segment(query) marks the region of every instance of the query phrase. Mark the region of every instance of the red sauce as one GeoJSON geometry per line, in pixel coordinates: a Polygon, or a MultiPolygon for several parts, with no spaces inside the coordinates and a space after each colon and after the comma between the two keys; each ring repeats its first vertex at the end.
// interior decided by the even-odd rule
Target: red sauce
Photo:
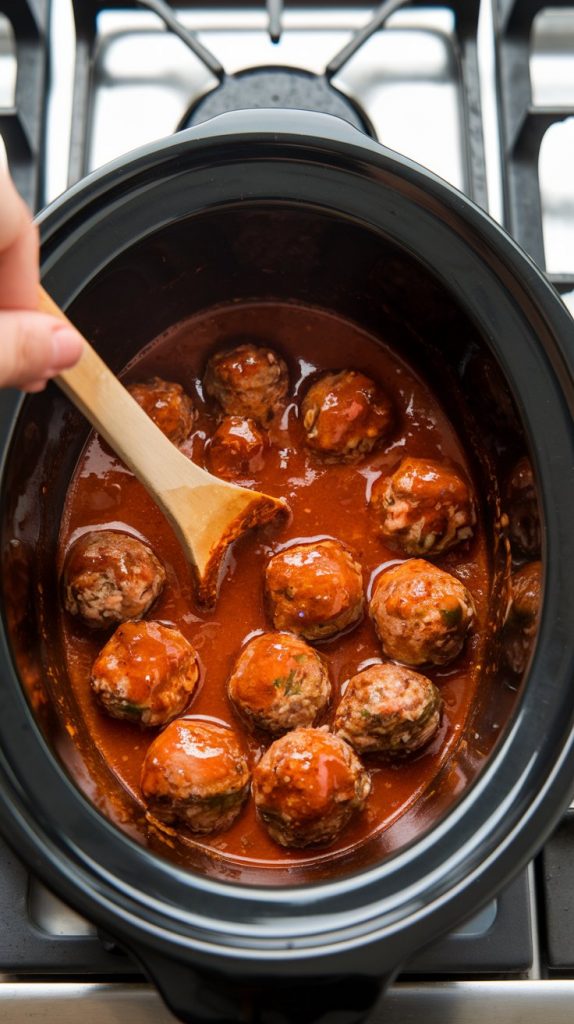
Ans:
{"type": "MultiPolygon", "coordinates": [[[[273,629],[263,603],[263,573],[268,557],[284,545],[313,538],[336,537],[351,547],[363,569],[366,594],[380,569],[403,558],[376,536],[367,504],[370,489],[381,473],[393,470],[404,454],[453,461],[471,476],[466,452],[435,395],[398,353],[352,324],[321,310],[274,303],[221,307],[177,325],[143,351],[124,373],[127,383],[156,375],[182,383],[199,410],[192,436],[182,449],[203,466],[205,443],[215,431],[217,409],[204,399],[200,380],[211,351],[249,339],[277,350],[287,361],[291,377],[291,398],[283,416],[271,426],[261,466],[251,477],[256,488],[287,498],[293,514],[289,525],[244,536],[228,555],[216,610],[206,613],[195,604],[192,577],[170,527],[142,487],[95,434],[89,438],[69,488],[60,536],[60,567],[69,544],[82,533],[95,527],[119,528],[146,539],[165,566],[168,578],[164,591],[147,616],[178,627],[197,649],[201,667],[200,681],[187,713],[230,722],[255,762],[261,751],[261,741],[250,736],[233,712],[226,697],[226,681],[241,645],[256,632],[273,629]],[[305,446],[297,407],[309,376],[318,370],[356,368],[379,382],[395,404],[396,426],[389,444],[355,464],[324,464],[305,446]]],[[[471,591],[477,610],[475,629],[461,656],[444,668],[430,668],[426,674],[439,686],[445,706],[441,729],[431,745],[419,755],[396,764],[368,759],[374,787],[363,812],[357,815],[334,843],[325,849],[285,850],[274,843],[258,820],[251,799],[229,831],[179,843],[177,858],[186,864],[186,845],[214,850],[236,864],[309,865],[351,849],[396,821],[429,787],[461,739],[480,680],[491,581],[484,527],[480,517],[474,537],[436,560],[438,565],[460,578],[471,591]]],[[[97,705],[89,686],[90,667],[109,634],[87,629],[62,611],[61,636],[69,680],[93,744],[124,788],[142,809],[139,779],[145,751],[158,732],[108,718],[97,705]]],[[[367,616],[348,633],[316,645],[329,663],[335,698],[324,722],[331,722],[342,684],[359,670],[382,657],[372,621],[367,616]]]]}

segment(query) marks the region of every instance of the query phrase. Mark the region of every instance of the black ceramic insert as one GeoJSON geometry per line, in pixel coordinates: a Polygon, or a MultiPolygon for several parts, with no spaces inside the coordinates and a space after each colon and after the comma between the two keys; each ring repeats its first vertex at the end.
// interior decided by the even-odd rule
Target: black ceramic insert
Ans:
{"type": "Polygon", "coordinates": [[[551,585],[546,586],[536,654],[506,729],[494,731],[505,689],[492,673],[497,699],[478,706],[459,765],[470,785],[457,801],[439,788],[435,824],[393,857],[370,849],[344,876],[304,886],[271,888],[177,870],[117,830],[83,797],[54,757],[22,691],[10,650],[34,696],[35,666],[48,656],[55,596],[54,555],[65,485],[84,436],[77,416],[55,389],[23,401],[4,453],[2,546],[6,571],[23,583],[15,622],[10,592],[3,594],[9,627],[1,648],[3,686],[0,696],[0,812],[3,830],[46,883],[137,957],[181,1019],[225,1021],[243,997],[261,1020],[302,1020],[294,1012],[305,1004],[309,1021],[359,1021],[380,988],[416,951],[484,906],[536,852],[567,805],[573,768],[571,680],[574,667],[569,628],[574,614],[571,513],[574,501],[572,416],[574,392],[570,354],[573,324],[543,276],[496,226],[446,184],[335,119],[307,113],[254,111],[227,115],[154,146],[95,175],[56,203],[42,221],[44,283],[94,340],[114,370],[170,322],[216,302],[265,295],[326,305],[375,331],[396,321],[429,373],[443,378],[443,397],[456,419],[459,389],[480,424],[481,447],[499,439],[530,451],[539,488],[551,585]],[[43,631],[25,632],[40,581],[43,631]],[[499,737],[478,776],[476,754],[495,734],[499,737]],[[22,561],[12,562],[14,538],[22,543],[22,561]],[[497,416],[508,416],[505,433],[497,433],[497,416]],[[27,562],[27,544],[37,556],[27,562]]]}

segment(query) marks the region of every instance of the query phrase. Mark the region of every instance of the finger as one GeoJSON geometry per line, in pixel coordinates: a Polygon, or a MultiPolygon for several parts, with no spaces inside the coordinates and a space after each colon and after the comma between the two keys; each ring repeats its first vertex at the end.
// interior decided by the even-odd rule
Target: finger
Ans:
{"type": "Polygon", "coordinates": [[[9,308],[36,308],[37,300],[37,288],[39,277],[39,250],[37,229],[32,221],[30,212],[16,190],[9,173],[3,143],[0,138],[0,307],[9,308]]]}
{"type": "Polygon", "coordinates": [[[83,344],[81,336],[69,326],[43,313],[23,311],[2,311],[0,315],[0,386],[11,386],[27,388],[51,377],[74,364],[81,355],[83,344]]]}
{"type": "Polygon", "coordinates": [[[48,381],[46,378],[26,384],[20,388],[27,393],[38,393],[45,390],[48,381]]]}
{"type": "Polygon", "coordinates": [[[25,309],[36,310],[38,303],[39,266],[39,246],[36,226],[30,220],[22,222],[19,235],[9,248],[0,253],[0,308],[21,310],[25,309]]]}
{"type": "Polygon", "coordinates": [[[22,224],[26,217],[30,220],[30,215],[23,201],[19,195],[11,178],[8,168],[3,141],[0,147],[0,249],[5,249],[13,243],[21,230],[22,224]]]}

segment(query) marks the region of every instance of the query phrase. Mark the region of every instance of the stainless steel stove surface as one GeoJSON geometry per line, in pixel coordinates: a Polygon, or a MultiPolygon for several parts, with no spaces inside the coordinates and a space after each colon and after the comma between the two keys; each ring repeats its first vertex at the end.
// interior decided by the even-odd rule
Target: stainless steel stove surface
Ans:
{"type": "MultiPolygon", "coordinates": [[[[368,4],[288,2],[278,25],[281,4],[267,4],[275,13],[272,42],[264,3],[183,3],[174,8],[180,39],[151,8],[173,19],[162,0],[51,0],[0,0],[0,127],[19,188],[32,207],[42,207],[84,174],[140,145],[172,133],[189,116],[197,122],[228,99],[222,88],[233,78],[237,105],[299,105],[302,91],[285,80],[282,69],[295,67],[320,78],[320,89],[336,88],[331,99],[350,120],[362,119],[379,141],[419,162],[464,191],[502,222],[542,267],[574,311],[574,1],[545,10],[537,0],[450,0],[441,6],[423,3],[394,11],[347,60],[344,49],[374,14],[368,4]],[[246,84],[239,72],[269,66],[276,77],[264,83],[256,76],[246,84]],[[53,75],[48,93],[44,93],[42,69],[49,53],[53,75]],[[208,67],[197,53],[198,43],[209,50],[208,67]],[[36,75],[23,83],[33,55],[36,75]]],[[[424,1012],[427,1023],[483,1024],[485,1015],[500,1024],[568,1024],[574,1017],[574,812],[570,812],[536,861],[467,924],[410,962],[371,1023],[406,1024],[424,1012]]],[[[0,1019],[16,1024],[34,1020],[98,1024],[161,1024],[172,1019],[130,959],[29,875],[6,845],[0,845],[0,1019]]]]}

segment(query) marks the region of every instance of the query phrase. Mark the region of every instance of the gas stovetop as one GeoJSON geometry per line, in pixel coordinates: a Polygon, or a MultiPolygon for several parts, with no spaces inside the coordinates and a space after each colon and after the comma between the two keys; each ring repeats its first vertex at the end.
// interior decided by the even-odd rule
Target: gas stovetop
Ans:
{"type": "MultiPolygon", "coordinates": [[[[157,0],[0,0],[0,128],[17,185],[33,210],[39,210],[79,178],[113,158],[229,107],[303,105],[335,112],[448,180],[499,220],[537,262],[574,311],[574,7],[554,0],[550,11],[538,0],[449,0],[439,7],[421,0],[411,7],[392,0],[376,9],[366,4],[313,2],[179,3],[172,8],[157,0]]],[[[468,923],[411,961],[372,1020],[405,1024],[423,1011],[427,1023],[483,1024],[485,1012],[498,1022],[570,1024],[574,1011],[574,812],[570,811],[535,862],[468,923]]],[[[0,842],[0,1018],[15,1024],[36,1020],[97,1024],[159,1024],[172,1019],[127,955],[52,895],[23,868],[9,848],[0,842]]]]}

